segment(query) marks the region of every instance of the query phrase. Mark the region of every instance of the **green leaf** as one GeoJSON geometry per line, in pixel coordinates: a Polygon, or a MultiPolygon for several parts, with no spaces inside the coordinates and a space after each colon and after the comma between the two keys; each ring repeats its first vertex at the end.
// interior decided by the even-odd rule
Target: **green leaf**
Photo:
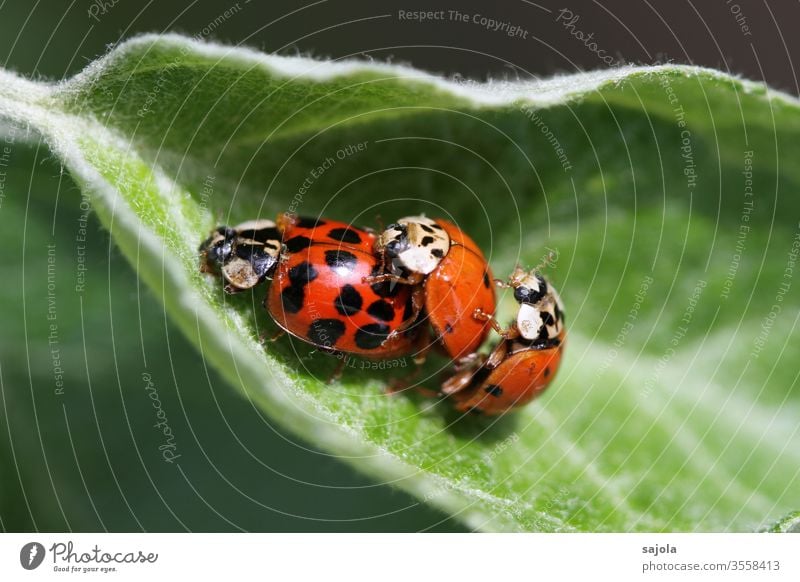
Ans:
{"type": "MultiPolygon", "coordinates": [[[[526,83],[456,84],[406,68],[276,57],[169,36],[146,36],[126,43],[61,85],[40,85],[3,72],[0,79],[0,128],[31,137],[42,136],[85,193],[112,237],[205,360],[269,416],[375,478],[403,489],[478,529],[542,531],[762,530],[800,506],[797,364],[800,342],[794,341],[800,310],[795,264],[800,237],[800,165],[800,108],[796,99],[714,71],[682,66],[630,67],[526,83]],[[276,330],[261,307],[262,289],[247,297],[225,297],[216,281],[198,273],[196,246],[214,224],[275,215],[291,209],[375,226],[378,213],[385,219],[422,212],[454,219],[482,245],[498,277],[518,263],[534,266],[549,248],[558,250],[558,262],[549,272],[567,306],[568,343],[561,371],[547,394],[524,410],[496,419],[462,419],[448,411],[448,403],[405,394],[389,397],[382,393],[387,379],[408,372],[348,369],[340,384],[325,384],[336,362],[286,338],[263,346],[258,337],[276,330]]],[[[425,369],[424,385],[435,389],[446,361],[438,360],[425,369]]],[[[508,296],[502,302],[504,318],[512,312],[508,296]]]]}

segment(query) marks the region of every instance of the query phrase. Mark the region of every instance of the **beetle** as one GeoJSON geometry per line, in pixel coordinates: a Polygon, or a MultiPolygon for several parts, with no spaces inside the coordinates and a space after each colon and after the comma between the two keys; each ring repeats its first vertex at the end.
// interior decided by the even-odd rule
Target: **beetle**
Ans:
{"type": "Polygon", "coordinates": [[[556,290],[542,275],[517,268],[504,285],[513,288],[518,307],[515,319],[509,328],[503,329],[489,313],[476,312],[476,317],[485,319],[502,337],[489,355],[479,355],[464,363],[442,384],[441,393],[453,398],[457,411],[497,415],[525,404],[537,397],[550,385],[560,365],[566,334],[563,304],[556,290]]]}
{"type": "Polygon", "coordinates": [[[420,313],[430,323],[436,344],[452,359],[457,361],[473,355],[491,331],[487,320],[474,316],[476,312],[492,315],[495,309],[495,294],[491,270],[482,252],[470,237],[454,224],[444,219],[433,219],[423,216],[410,216],[386,227],[376,240],[375,249],[382,261],[384,273],[368,279],[372,281],[413,286],[412,302],[414,311],[407,322],[418,322],[420,313]]]}
{"type": "Polygon", "coordinates": [[[227,293],[237,293],[251,289],[266,280],[272,280],[264,304],[271,317],[282,330],[324,351],[356,354],[372,359],[388,358],[406,354],[414,350],[417,331],[405,323],[414,314],[411,287],[383,282],[364,282],[368,277],[380,273],[380,261],[374,252],[375,234],[338,221],[282,215],[276,221],[264,220],[247,221],[234,227],[219,226],[200,246],[201,271],[221,273],[227,293]],[[392,334],[402,327],[402,332],[392,334]]]}
{"type": "Polygon", "coordinates": [[[412,289],[405,285],[395,285],[382,281],[373,282],[368,278],[380,272],[380,259],[374,254],[375,235],[342,222],[329,220],[284,217],[277,226],[282,233],[285,253],[275,270],[265,305],[277,325],[287,332],[323,350],[356,354],[372,359],[395,357],[409,353],[415,346],[416,330],[405,323],[413,316],[412,289]]]}
{"type": "Polygon", "coordinates": [[[281,249],[281,234],[275,222],[265,219],[258,219],[244,222],[233,227],[222,226],[215,228],[199,247],[201,259],[201,272],[219,272],[225,282],[225,291],[231,294],[248,290],[270,278],[279,260],[281,249]]]}

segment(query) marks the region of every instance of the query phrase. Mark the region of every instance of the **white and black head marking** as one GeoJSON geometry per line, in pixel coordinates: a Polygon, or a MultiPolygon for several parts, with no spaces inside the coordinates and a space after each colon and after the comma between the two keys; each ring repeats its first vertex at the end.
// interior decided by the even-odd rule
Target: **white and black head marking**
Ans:
{"type": "Polygon", "coordinates": [[[512,286],[514,290],[514,296],[519,305],[516,324],[522,338],[530,341],[537,345],[546,346],[557,345],[558,339],[562,332],[564,324],[564,318],[563,305],[557,292],[544,277],[537,273],[526,273],[518,269],[512,276],[512,286]]]}
{"type": "Polygon", "coordinates": [[[415,273],[426,275],[435,270],[450,248],[450,238],[446,231],[434,220],[423,216],[414,216],[400,219],[397,223],[389,225],[379,237],[376,244],[378,252],[384,252],[391,261],[392,270],[395,274],[402,275],[406,272],[415,273]]]}
{"type": "Polygon", "coordinates": [[[208,239],[202,243],[199,250],[209,266],[220,271],[231,288],[237,290],[250,289],[272,275],[279,258],[281,247],[281,237],[274,222],[267,220],[251,220],[232,227],[220,226],[212,232],[208,239]]]}

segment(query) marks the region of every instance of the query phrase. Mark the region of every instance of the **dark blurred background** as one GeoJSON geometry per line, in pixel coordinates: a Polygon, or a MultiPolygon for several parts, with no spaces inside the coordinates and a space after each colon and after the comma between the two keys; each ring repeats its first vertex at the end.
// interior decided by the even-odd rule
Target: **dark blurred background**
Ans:
{"type": "MultiPolygon", "coordinates": [[[[658,0],[552,1],[504,0],[497,2],[381,2],[325,0],[309,2],[239,0],[237,13],[213,30],[208,39],[253,47],[263,51],[334,58],[358,57],[406,63],[435,72],[478,79],[524,76],[539,76],[605,67],[605,63],[570,32],[594,33],[593,40],[619,63],[681,62],[712,67],[770,83],[775,88],[798,93],[798,79],[791,57],[800,55],[800,36],[794,31],[800,20],[800,3],[794,0],[769,3],[765,0],[658,0]],[[448,20],[421,23],[399,19],[399,11],[456,10],[512,23],[528,32],[526,40],[448,20]],[[564,28],[564,8],[579,18],[570,29],[564,28]]],[[[37,2],[6,2],[0,3],[0,56],[6,68],[55,79],[74,73],[113,44],[142,32],[177,32],[196,35],[237,2],[201,0],[176,3],[124,0],[41,0],[37,2]]]]}
{"type": "MultiPolygon", "coordinates": [[[[151,299],[93,218],[88,263],[94,272],[107,274],[105,286],[97,284],[82,298],[59,294],[59,339],[65,362],[66,400],[54,404],[51,369],[35,355],[47,349],[45,242],[74,239],[80,193],[43,149],[18,149],[0,212],[8,282],[3,296],[0,354],[0,530],[147,530],[372,531],[461,530],[461,525],[386,485],[378,485],[274,426],[201,364],[196,352],[166,320],[162,307],[151,299]],[[175,433],[181,435],[182,471],[141,453],[156,442],[149,429],[153,409],[142,394],[141,361],[146,359],[175,433]],[[115,319],[136,309],[145,338],[134,329],[121,345],[108,343],[115,319]],[[29,203],[26,195],[43,189],[59,194],[52,207],[29,203]]],[[[527,79],[627,63],[642,64],[678,62],[712,67],[758,80],[793,94],[800,93],[792,56],[800,57],[800,2],[756,0],[561,1],[441,2],[375,2],[331,0],[312,2],[200,1],[177,3],[126,0],[18,1],[0,0],[0,59],[3,66],[31,77],[55,80],[70,76],[120,41],[144,32],[176,32],[286,55],[370,59],[407,64],[441,74],[476,79],[527,79]],[[400,11],[457,10],[467,15],[479,14],[520,27],[516,36],[449,19],[419,23],[401,18],[400,11]]]]}

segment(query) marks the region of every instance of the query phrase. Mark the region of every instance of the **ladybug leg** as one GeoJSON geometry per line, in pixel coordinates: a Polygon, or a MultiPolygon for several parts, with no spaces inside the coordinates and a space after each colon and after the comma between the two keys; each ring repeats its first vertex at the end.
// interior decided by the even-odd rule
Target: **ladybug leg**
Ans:
{"type": "Polygon", "coordinates": [[[362,282],[370,284],[381,283],[389,281],[391,282],[409,285],[415,285],[419,283],[420,279],[414,276],[407,277],[403,277],[389,273],[382,273],[382,274],[366,276],[362,278],[362,282]]]}
{"type": "Polygon", "coordinates": [[[226,283],[223,288],[226,294],[231,295],[235,295],[249,290],[250,289],[245,289],[235,286],[230,283],[226,283]]]}
{"type": "Polygon", "coordinates": [[[454,365],[454,369],[457,373],[467,369],[476,369],[485,357],[477,352],[473,352],[455,361],[454,365]]]}
{"type": "Polygon", "coordinates": [[[511,288],[515,288],[519,286],[526,273],[518,264],[514,270],[512,274],[505,280],[495,279],[495,285],[500,288],[506,289],[511,288]]]}
{"type": "Polygon", "coordinates": [[[475,352],[458,360],[454,367],[456,371],[453,375],[443,382],[441,386],[441,393],[444,395],[451,395],[466,389],[472,385],[476,372],[489,362],[486,355],[475,352]]]}
{"type": "MultiPolygon", "coordinates": [[[[381,232],[385,231],[385,225],[381,215],[380,214],[376,214],[374,220],[375,218],[375,222],[378,226],[378,228],[377,232],[381,232]]],[[[374,229],[368,228],[363,229],[365,230],[372,233],[376,232],[374,229]]]]}
{"type": "Polygon", "coordinates": [[[272,343],[284,336],[286,332],[282,329],[278,329],[272,336],[268,337],[267,338],[266,331],[259,335],[259,341],[262,345],[268,343],[266,342],[272,343]]]}
{"type": "Polygon", "coordinates": [[[429,336],[427,329],[420,332],[415,342],[414,347],[415,351],[412,357],[418,371],[426,361],[428,352],[429,352],[434,344],[429,341],[429,336]]]}
{"type": "Polygon", "coordinates": [[[485,366],[490,369],[495,368],[503,362],[507,356],[510,342],[507,340],[499,342],[486,359],[485,362],[485,366]]]}
{"type": "Polygon", "coordinates": [[[272,335],[269,339],[270,342],[275,342],[286,334],[285,330],[281,329],[280,328],[277,332],[272,335]]]}
{"type": "Polygon", "coordinates": [[[493,329],[504,339],[512,339],[519,336],[519,332],[515,326],[505,329],[502,327],[493,315],[486,312],[480,308],[476,308],[472,315],[474,319],[479,321],[488,322],[493,329]]]}
{"type": "Polygon", "coordinates": [[[461,372],[457,372],[442,383],[440,393],[446,396],[454,394],[466,389],[471,385],[474,374],[474,370],[469,369],[461,372]]]}
{"type": "Polygon", "coordinates": [[[331,374],[327,380],[327,384],[332,384],[340,380],[345,366],[347,361],[341,356],[336,366],[331,374]]]}
{"type": "Polygon", "coordinates": [[[384,342],[384,344],[391,339],[396,337],[417,322],[420,314],[424,307],[425,296],[424,293],[424,288],[420,285],[416,285],[413,289],[411,297],[412,305],[412,314],[394,330],[392,331],[384,342]]]}

